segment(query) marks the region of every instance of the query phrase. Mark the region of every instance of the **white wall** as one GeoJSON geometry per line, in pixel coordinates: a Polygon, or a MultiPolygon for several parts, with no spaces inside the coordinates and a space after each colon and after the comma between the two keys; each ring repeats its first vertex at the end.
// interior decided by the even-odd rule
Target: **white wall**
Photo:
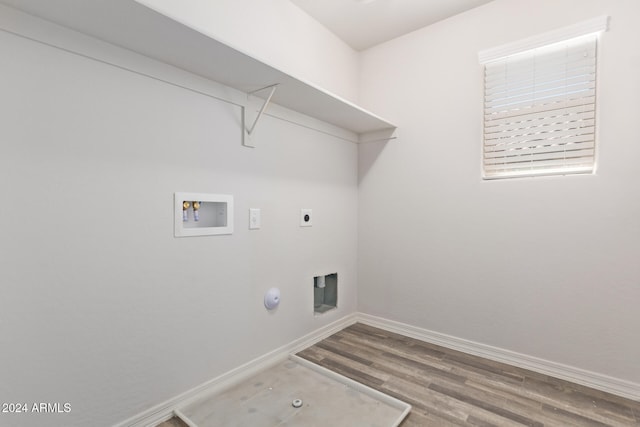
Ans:
{"type": "Polygon", "coordinates": [[[353,102],[357,102],[358,74],[358,53],[322,25],[288,0],[194,0],[187,2],[172,0],[137,0],[141,3],[194,28],[198,29],[216,39],[257,59],[297,78],[323,88],[353,102]]]}
{"type": "MultiPolygon", "coordinates": [[[[0,305],[0,402],[70,402],[71,414],[0,416],[0,426],[110,426],[355,311],[356,293],[357,148],[353,144],[267,116],[260,121],[255,137],[256,149],[241,147],[240,108],[208,97],[0,31],[0,94],[0,142],[0,188],[4,200],[0,225],[2,290],[0,305]],[[190,238],[173,237],[173,192],[223,193],[235,195],[235,231],[233,235],[190,238]],[[339,309],[321,316],[313,317],[313,274],[339,273],[339,309]],[[263,293],[273,285],[282,288],[282,304],[275,313],[267,313],[262,304],[263,293]],[[248,231],[248,207],[262,208],[262,230],[248,231]],[[314,208],[314,227],[299,228],[300,208],[314,208]]],[[[206,87],[204,80],[172,69],[170,74],[206,87]]]]}
{"type": "Polygon", "coordinates": [[[412,325],[638,383],[640,379],[640,324],[637,317],[640,298],[640,190],[637,161],[640,155],[637,132],[631,127],[640,118],[640,107],[635,99],[640,92],[640,54],[636,45],[640,37],[640,2],[599,0],[499,0],[364,52],[362,58],[361,104],[398,124],[401,140],[359,146],[359,310],[412,325]],[[482,182],[481,178],[482,70],[476,52],[605,14],[611,16],[610,31],[603,35],[600,51],[598,170],[595,176],[574,176],[482,182]]]}

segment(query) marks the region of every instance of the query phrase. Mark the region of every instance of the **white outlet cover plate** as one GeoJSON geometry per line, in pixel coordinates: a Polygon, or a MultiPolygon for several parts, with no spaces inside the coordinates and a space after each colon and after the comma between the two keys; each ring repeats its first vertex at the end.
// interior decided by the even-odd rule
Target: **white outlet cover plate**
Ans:
{"type": "Polygon", "coordinates": [[[303,208],[302,210],[301,208],[300,222],[300,226],[303,227],[309,227],[313,225],[313,220],[312,209],[307,209],[303,208]]]}
{"type": "Polygon", "coordinates": [[[261,227],[261,210],[258,208],[250,208],[249,211],[249,229],[260,229],[261,227]]]}

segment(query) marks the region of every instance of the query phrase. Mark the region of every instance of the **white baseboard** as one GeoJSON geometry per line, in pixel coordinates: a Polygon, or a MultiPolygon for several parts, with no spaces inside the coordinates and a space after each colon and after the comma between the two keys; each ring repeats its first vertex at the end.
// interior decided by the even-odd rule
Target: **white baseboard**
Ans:
{"type": "Polygon", "coordinates": [[[268,368],[287,358],[291,354],[295,353],[323,339],[356,322],[358,317],[355,312],[314,331],[304,336],[221,375],[130,418],[113,427],[152,427],[171,418],[175,409],[183,407],[205,396],[229,387],[256,373],[268,368]]]}
{"type": "Polygon", "coordinates": [[[562,364],[488,345],[455,337],[402,323],[358,312],[357,321],[371,326],[444,347],[504,363],[589,387],[634,400],[640,401],[640,384],[562,364]]]}

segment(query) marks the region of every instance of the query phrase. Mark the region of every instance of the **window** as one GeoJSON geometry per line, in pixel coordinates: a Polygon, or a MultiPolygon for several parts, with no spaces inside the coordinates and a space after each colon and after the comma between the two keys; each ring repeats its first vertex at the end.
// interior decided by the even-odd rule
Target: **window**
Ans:
{"type": "Polygon", "coordinates": [[[479,53],[485,69],[483,156],[483,178],[488,179],[543,175],[560,175],[576,173],[593,173],[595,165],[596,133],[596,88],[598,32],[606,29],[608,18],[604,17],[528,40],[479,53]]]}

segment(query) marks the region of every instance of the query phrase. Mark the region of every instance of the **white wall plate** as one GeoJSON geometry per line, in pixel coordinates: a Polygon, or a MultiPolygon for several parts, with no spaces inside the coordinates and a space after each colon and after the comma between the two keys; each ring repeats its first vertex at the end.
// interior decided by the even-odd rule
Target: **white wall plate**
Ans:
{"type": "Polygon", "coordinates": [[[313,222],[313,220],[312,209],[301,209],[300,222],[300,226],[303,227],[308,227],[312,226],[313,222]]]}

